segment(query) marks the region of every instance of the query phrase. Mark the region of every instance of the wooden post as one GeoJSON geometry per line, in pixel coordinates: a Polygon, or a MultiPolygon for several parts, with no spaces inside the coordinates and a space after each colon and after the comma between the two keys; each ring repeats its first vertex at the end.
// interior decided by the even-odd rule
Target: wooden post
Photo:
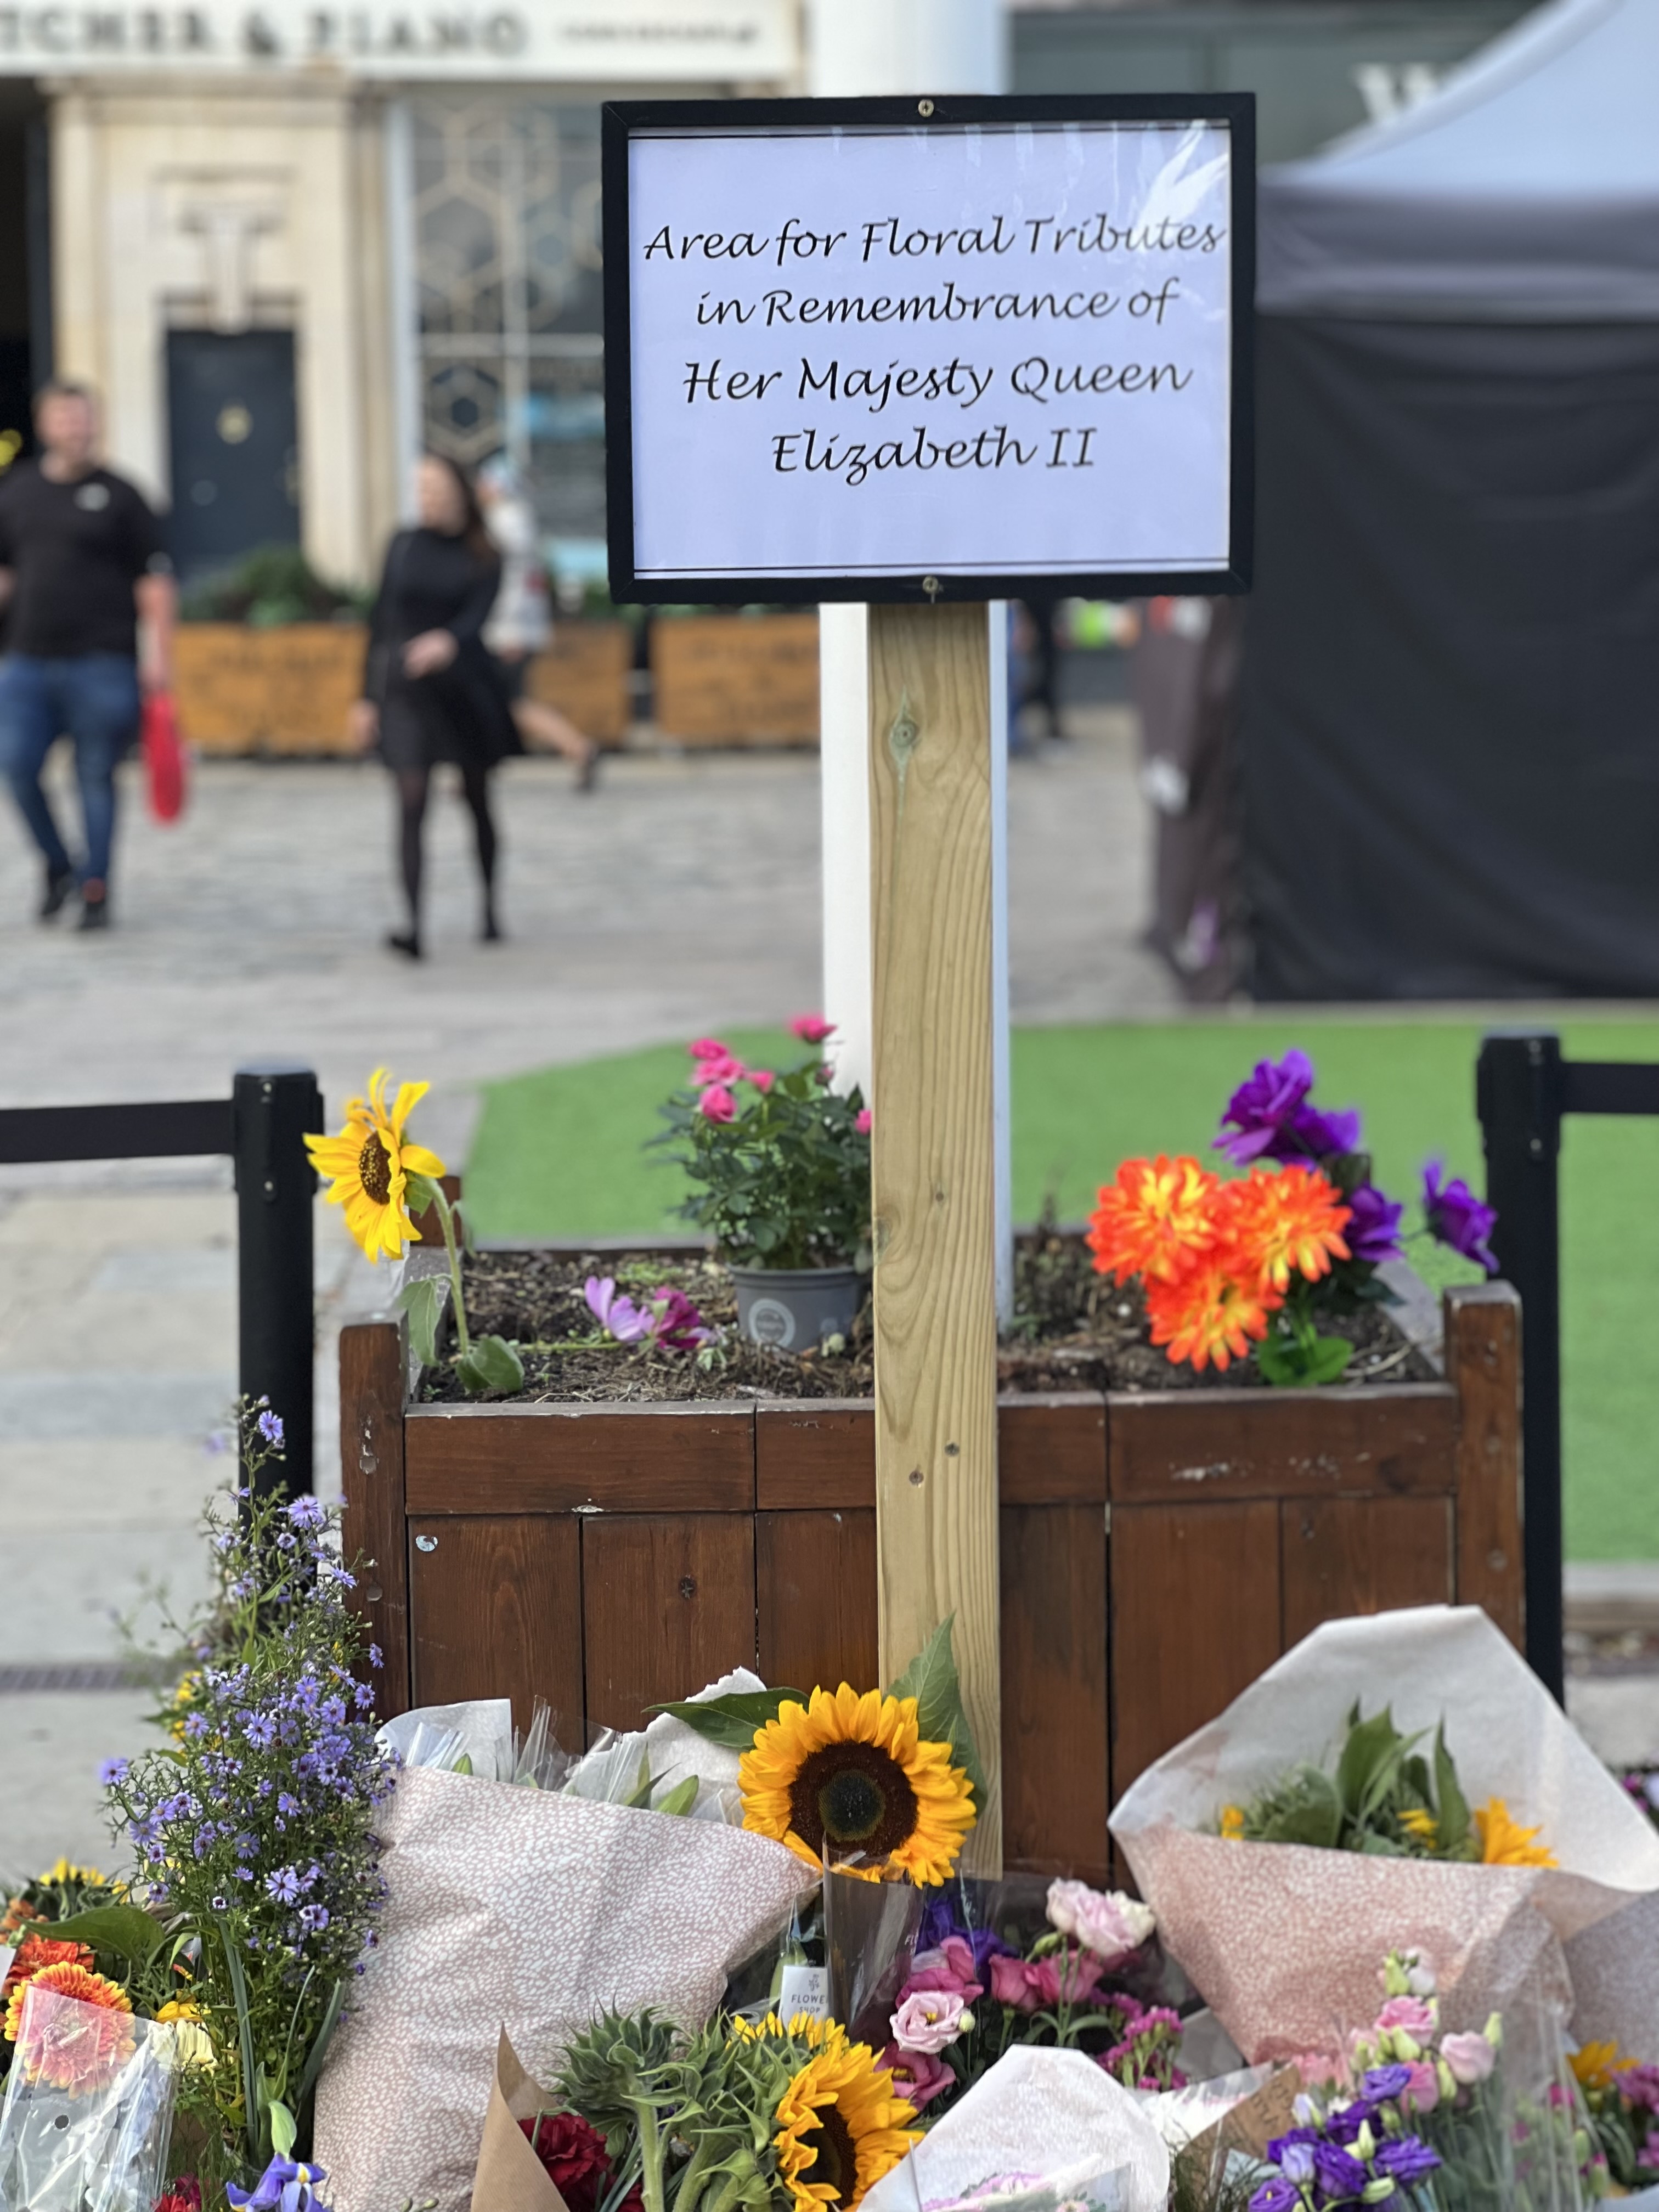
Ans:
{"type": "Polygon", "coordinates": [[[966,1705],[988,1778],[987,1799],[963,1863],[976,1874],[1000,1874],[1001,1834],[992,990],[993,803],[988,612],[983,604],[870,608],[873,1180],[878,1637],[882,1680],[891,1680],[951,1613],[966,1705]]]}

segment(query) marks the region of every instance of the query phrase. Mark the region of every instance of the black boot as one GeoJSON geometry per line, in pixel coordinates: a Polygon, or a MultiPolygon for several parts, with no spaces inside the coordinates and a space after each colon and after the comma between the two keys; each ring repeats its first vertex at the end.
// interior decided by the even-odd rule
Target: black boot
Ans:
{"type": "Polygon", "coordinates": [[[106,930],[110,926],[109,904],[106,886],[100,879],[88,878],[82,885],[82,908],[76,927],[82,932],[106,930]]]}
{"type": "Polygon", "coordinates": [[[422,956],[421,942],[417,932],[412,928],[406,932],[389,932],[385,941],[387,949],[412,960],[419,960],[422,956]]]}
{"type": "Polygon", "coordinates": [[[39,919],[43,922],[53,919],[65,904],[75,886],[76,878],[72,868],[66,867],[59,872],[48,864],[46,873],[46,886],[38,912],[39,919]]]}

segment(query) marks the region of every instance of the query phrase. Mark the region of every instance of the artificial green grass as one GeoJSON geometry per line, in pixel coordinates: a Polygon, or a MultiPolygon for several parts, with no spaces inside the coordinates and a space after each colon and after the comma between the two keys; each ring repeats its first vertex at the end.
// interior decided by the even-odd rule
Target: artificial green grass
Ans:
{"type": "MultiPolygon", "coordinates": [[[[1160,1150],[1202,1152],[1214,1134],[1222,1103],[1254,1060],[1299,1043],[1316,1060],[1321,1103],[1363,1108],[1377,1180],[1393,1196],[1413,1199],[1423,1160],[1437,1154],[1480,1191],[1484,1174],[1474,1098],[1474,1066],[1483,1022],[1458,1018],[1376,1021],[1254,1013],[1195,1021],[1017,1030],[1012,1046],[1015,1217],[1030,1219],[1051,1194],[1062,1218],[1080,1218],[1123,1156],[1160,1150]]],[[[1620,1119],[1567,1123],[1561,1176],[1567,1553],[1577,1559],[1659,1559],[1659,1362],[1653,1332],[1659,1291],[1659,1121],[1620,1119]]],[[[678,1174],[640,1149],[657,1127],[654,1107],[688,1068],[683,1047],[666,1046],[533,1073],[489,1086],[466,1174],[477,1233],[493,1238],[624,1235],[673,1227],[678,1174]]],[[[1597,1017],[1564,1018],[1559,1024],[1569,1057],[1659,1060],[1659,1022],[1597,1017]]],[[[799,1048],[774,1032],[733,1032],[726,1040],[744,1058],[776,1065],[799,1048]]],[[[1472,1273],[1424,1241],[1409,1247],[1414,1264],[1437,1283],[1472,1273]]]]}

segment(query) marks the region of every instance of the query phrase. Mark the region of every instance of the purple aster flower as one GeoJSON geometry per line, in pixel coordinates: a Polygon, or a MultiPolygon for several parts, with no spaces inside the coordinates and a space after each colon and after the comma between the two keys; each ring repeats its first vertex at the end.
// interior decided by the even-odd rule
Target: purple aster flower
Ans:
{"type": "Polygon", "coordinates": [[[1280,1062],[1263,1061],[1257,1063],[1250,1077],[1233,1092],[1222,1117],[1223,1133],[1214,1141],[1215,1148],[1225,1151],[1235,1165],[1241,1166],[1269,1153],[1312,1088],[1316,1073],[1306,1054],[1292,1048],[1280,1062]],[[1236,1133],[1225,1133],[1230,1123],[1236,1133]]]}
{"type": "Polygon", "coordinates": [[[313,1530],[322,1528],[326,1522],[326,1511],[313,1496],[302,1496],[293,1500],[288,1507],[288,1519],[297,1528],[313,1530]]]}
{"type": "Polygon", "coordinates": [[[1297,2189],[1288,2180],[1276,2174],[1262,2184],[1249,2198],[1249,2212],[1294,2212],[1302,2201],[1297,2189]]]}
{"type": "Polygon", "coordinates": [[[282,1451],[285,1442],[283,1419],[273,1412],[267,1410],[259,1414],[257,1425],[259,1435],[275,1451],[282,1451]]]}
{"type": "Polygon", "coordinates": [[[1364,2096],[1369,2099],[1381,2100],[1398,2098],[1407,2087],[1413,2079],[1411,2068],[1402,2063],[1390,2063],[1372,2069],[1364,2075],[1361,2086],[1364,2096]]]}
{"type": "Polygon", "coordinates": [[[1376,2172],[1408,2185],[1421,2179],[1443,2164],[1440,2155],[1418,2136],[1407,2136],[1386,2141],[1378,2148],[1372,2161],[1376,2172]]]}
{"type": "Polygon", "coordinates": [[[125,1758],[113,1757],[102,1761],[98,1771],[100,1785],[106,1788],[125,1781],[130,1770],[130,1761],[125,1758]]]}
{"type": "Polygon", "coordinates": [[[1431,1236],[1463,1256],[1479,1261],[1491,1276],[1498,1273],[1498,1264],[1487,1243],[1498,1220],[1495,1210],[1475,1198],[1462,1177],[1443,1183],[1443,1163],[1433,1159],[1425,1167],[1422,1197],[1426,1224],[1431,1236]]]}
{"type": "Polygon", "coordinates": [[[1398,1230],[1404,1206],[1390,1200],[1376,1187],[1366,1182],[1345,1196],[1352,1217],[1343,1234],[1354,1260],[1373,1265],[1402,1255],[1398,1230]]]}
{"type": "Polygon", "coordinates": [[[1328,2197],[1338,2201],[1359,2199],[1370,2177],[1364,2165],[1335,2143],[1327,2142],[1316,2145],[1313,2154],[1316,2182],[1328,2197]]]}

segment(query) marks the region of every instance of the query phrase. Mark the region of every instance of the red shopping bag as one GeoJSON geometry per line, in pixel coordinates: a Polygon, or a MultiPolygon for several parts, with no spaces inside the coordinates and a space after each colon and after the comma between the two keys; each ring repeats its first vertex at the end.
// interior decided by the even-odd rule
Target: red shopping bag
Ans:
{"type": "Polygon", "coordinates": [[[174,700],[170,693],[152,693],[145,698],[143,713],[141,740],[150,813],[158,822],[173,823],[183,811],[185,798],[185,766],[174,700]]]}

